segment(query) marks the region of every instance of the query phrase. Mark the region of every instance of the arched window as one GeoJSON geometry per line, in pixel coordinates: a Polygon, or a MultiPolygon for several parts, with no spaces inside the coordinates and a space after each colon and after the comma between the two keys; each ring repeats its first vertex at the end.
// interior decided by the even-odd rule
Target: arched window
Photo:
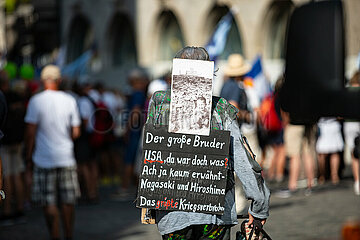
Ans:
{"type": "Polygon", "coordinates": [[[268,23],[265,50],[265,57],[275,59],[278,58],[285,58],[285,40],[288,21],[292,10],[294,6],[291,0],[274,0],[270,5],[268,13],[265,20],[268,23]]]}
{"type": "Polygon", "coordinates": [[[93,35],[91,27],[89,22],[86,17],[85,17],[81,15],[77,15],[72,21],[70,27],[68,38],[67,49],[67,59],[66,59],[68,63],[73,61],[76,59],[83,53],[88,49],[90,48],[93,40],[93,35]]]}
{"type": "Polygon", "coordinates": [[[110,58],[112,66],[129,65],[136,65],[137,61],[137,55],[135,39],[134,35],[133,26],[131,22],[127,16],[118,12],[113,18],[110,24],[108,35],[108,51],[110,58]]]}
{"type": "Polygon", "coordinates": [[[159,60],[171,60],[178,51],[185,46],[185,45],[181,29],[175,16],[171,11],[165,11],[161,13],[159,19],[159,23],[160,31],[158,51],[158,56],[159,60]]]}
{"type": "MultiPolygon", "coordinates": [[[[238,53],[243,54],[243,50],[240,32],[237,24],[234,18],[233,18],[231,26],[228,34],[227,39],[223,53],[217,58],[219,59],[223,59],[223,60],[227,59],[230,54],[234,53],[238,53]]],[[[209,39],[207,39],[207,43],[215,30],[217,25],[223,16],[224,16],[228,13],[229,9],[228,7],[224,6],[216,6],[210,11],[209,15],[208,20],[209,18],[208,26],[205,26],[210,29],[209,34],[209,39]]]]}

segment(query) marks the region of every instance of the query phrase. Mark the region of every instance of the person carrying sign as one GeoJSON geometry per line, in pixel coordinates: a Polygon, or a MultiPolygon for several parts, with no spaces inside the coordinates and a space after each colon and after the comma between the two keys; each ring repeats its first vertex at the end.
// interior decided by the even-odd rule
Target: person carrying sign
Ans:
{"type": "MultiPolygon", "coordinates": [[[[158,229],[163,239],[230,239],[230,228],[238,223],[237,218],[235,202],[234,177],[233,170],[242,182],[247,199],[252,200],[248,211],[250,224],[256,219],[260,221],[264,224],[269,215],[269,204],[270,192],[265,183],[261,175],[261,168],[256,161],[248,158],[242,140],[242,135],[239,126],[237,119],[236,121],[238,111],[235,107],[227,102],[224,98],[212,97],[211,117],[210,128],[214,130],[226,130],[230,132],[229,167],[232,174],[227,174],[225,199],[223,215],[194,212],[177,211],[155,210],[155,218],[158,229]]],[[[156,126],[169,125],[169,121],[171,94],[169,90],[154,93],[150,102],[147,123],[156,126]]],[[[206,50],[201,47],[185,47],[176,54],[174,58],[209,61],[209,56],[206,50]]],[[[194,89],[189,89],[189,91],[194,91],[194,89]]]]}

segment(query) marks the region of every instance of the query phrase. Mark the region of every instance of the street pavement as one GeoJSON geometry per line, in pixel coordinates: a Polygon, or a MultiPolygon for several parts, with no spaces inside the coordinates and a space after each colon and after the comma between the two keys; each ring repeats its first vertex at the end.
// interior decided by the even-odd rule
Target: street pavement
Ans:
{"type": "MultiPolygon", "coordinates": [[[[357,217],[360,218],[360,197],[354,195],[351,176],[348,173],[338,186],[333,186],[329,183],[316,187],[310,196],[304,196],[304,189],[301,189],[296,193],[290,197],[285,199],[277,197],[276,191],[285,185],[268,184],[272,190],[270,217],[265,225],[265,229],[272,239],[309,240],[330,240],[341,239],[341,229],[346,221],[357,217]]],[[[136,208],[134,201],[120,201],[111,199],[111,194],[116,189],[113,187],[102,187],[100,203],[95,205],[80,204],[76,207],[75,240],[115,240],[119,239],[128,240],[144,240],[161,239],[155,225],[142,225],[140,222],[140,210],[136,208]]],[[[42,240],[49,239],[45,221],[40,208],[34,208],[27,212],[27,223],[4,227],[0,227],[0,240],[42,240]]],[[[237,226],[232,229],[232,239],[235,239],[235,232],[240,228],[237,226]]]]}

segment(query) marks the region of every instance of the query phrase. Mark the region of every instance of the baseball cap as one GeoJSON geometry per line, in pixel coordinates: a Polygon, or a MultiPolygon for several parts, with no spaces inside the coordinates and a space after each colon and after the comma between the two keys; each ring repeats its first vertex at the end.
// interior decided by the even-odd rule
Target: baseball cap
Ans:
{"type": "Polygon", "coordinates": [[[61,78],[60,68],[54,65],[47,65],[46,68],[45,66],[41,72],[41,79],[44,80],[51,80],[53,81],[58,79],[61,78]]]}

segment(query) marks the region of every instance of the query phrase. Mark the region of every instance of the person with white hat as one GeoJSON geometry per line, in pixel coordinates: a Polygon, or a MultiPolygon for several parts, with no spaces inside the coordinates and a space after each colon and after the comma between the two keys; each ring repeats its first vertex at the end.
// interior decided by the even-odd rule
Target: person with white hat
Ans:
{"type": "Polygon", "coordinates": [[[40,204],[43,208],[49,231],[52,239],[60,239],[60,214],[62,217],[66,240],[72,239],[74,220],[74,205],[79,195],[79,190],[74,153],[74,148],[73,139],[79,137],[80,133],[80,118],[77,106],[76,101],[71,95],[59,90],[59,86],[61,79],[60,69],[56,66],[52,65],[48,65],[41,71],[41,79],[45,90],[33,96],[30,100],[25,118],[25,122],[27,123],[25,139],[26,147],[27,180],[32,183],[32,200],[36,203],[40,204]]]}
{"type": "Polygon", "coordinates": [[[231,104],[240,110],[239,111],[238,116],[240,121],[245,122],[250,122],[251,114],[248,108],[247,103],[247,98],[246,93],[243,87],[241,87],[245,76],[250,70],[251,66],[247,63],[245,61],[241,55],[236,53],[237,54],[231,54],[228,58],[227,64],[224,70],[224,75],[229,78],[225,82],[223,86],[221,91],[220,96],[226,99],[231,104]]]}

